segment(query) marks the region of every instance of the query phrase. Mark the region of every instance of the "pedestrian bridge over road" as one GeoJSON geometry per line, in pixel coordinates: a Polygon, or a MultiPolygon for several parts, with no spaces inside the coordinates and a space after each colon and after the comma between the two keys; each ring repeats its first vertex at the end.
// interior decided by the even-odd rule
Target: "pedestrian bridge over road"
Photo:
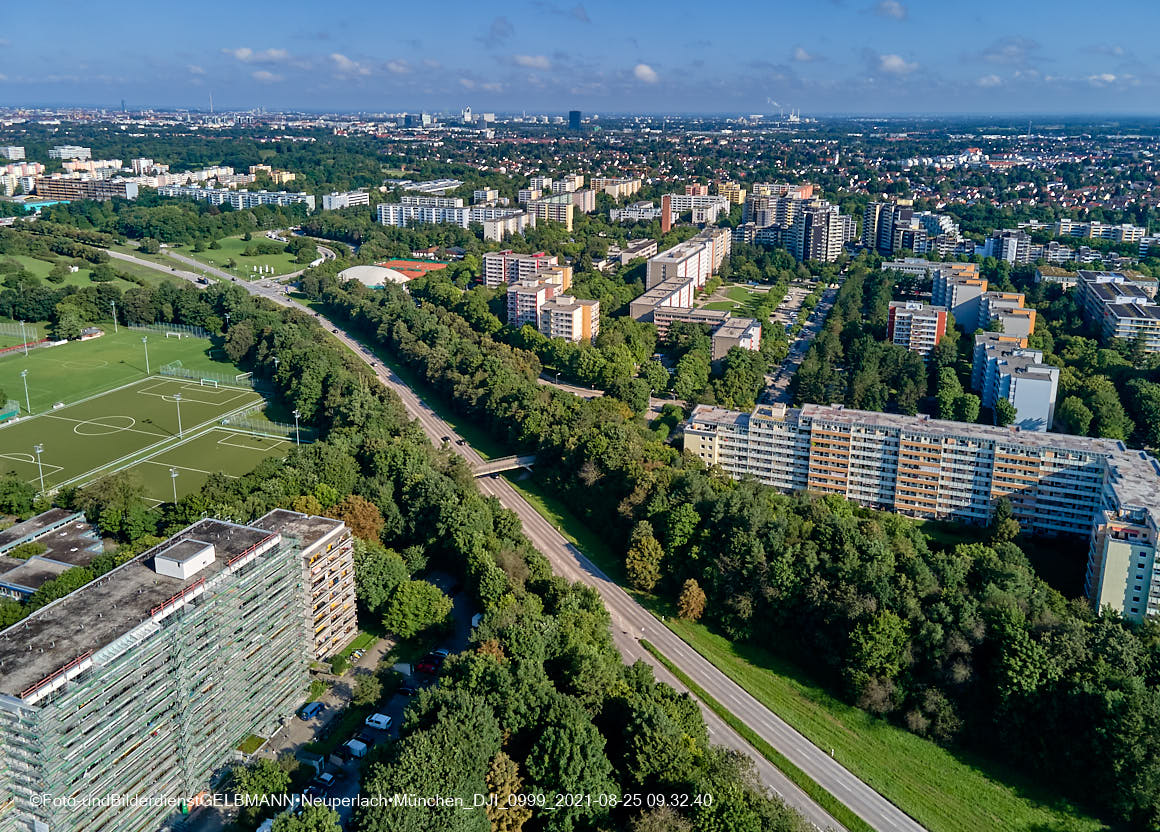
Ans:
{"type": "Polygon", "coordinates": [[[512,456],[486,461],[475,467],[473,473],[476,478],[488,476],[510,470],[521,468],[530,468],[536,461],[535,455],[524,455],[520,456],[512,456]]]}

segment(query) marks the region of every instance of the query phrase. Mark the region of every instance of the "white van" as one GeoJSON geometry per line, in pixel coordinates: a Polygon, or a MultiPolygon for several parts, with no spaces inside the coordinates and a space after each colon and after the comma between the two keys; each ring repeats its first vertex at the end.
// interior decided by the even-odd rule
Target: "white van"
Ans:
{"type": "Polygon", "coordinates": [[[387,730],[391,727],[392,721],[390,716],[379,713],[375,713],[365,718],[365,725],[381,730],[387,730]]]}
{"type": "Polygon", "coordinates": [[[344,745],[349,751],[352,757],[358,759],[364,757],[368,751],[366,744],[356,739],[351,739],[344,745]]]}

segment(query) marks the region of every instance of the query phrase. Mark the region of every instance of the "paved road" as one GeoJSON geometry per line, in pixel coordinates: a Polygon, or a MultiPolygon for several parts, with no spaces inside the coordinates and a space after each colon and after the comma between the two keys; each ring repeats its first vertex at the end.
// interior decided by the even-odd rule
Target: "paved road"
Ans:
{"type": "MultiPolygon", "coordinates": [[[[656,667],[657,677],[679,688],[684,688],[639,645],[639,638],[646,638],[674,664],[766,741],[879,832],[924,832],[924,828],[844,768],[840,762],[816,746],[726,676],[675,635],[605,575],[520,495],[505,478],[477,480],[482,492],[491,494],[520,517],[526,534],[550,562],[557,573],[594,587],[601,595],[611,615],[613,640],[627,662],[643,659],[656,667]]],[[[381,381],[393,389],[433,443],[440,446],[444,435],[452,438],[451,448],[472,467],[484,459],[469,444],[457,445],[458,435],[391,370],[362,352],[362,345],[323,316],[317,316],[326,329],[370,365],[381,381]]],[[[839,824],[719,718],[702,708],[713,741],[736,749],[752,758],[762,782],[821,829],[843,830],[839,824]]],[[[311,311],[272,288],[241,282],[242,286],[281,305],[311,311]]]]}
{"type": "Polygon", "coordinates": [[[825,289],[797,337],[791,344],[787,356],[779,367],[766,376],[767,387],[761,398],[762,402],[791,404],[790,383],[802,361],[811,343],[823,326],[836,298],[837,289],[825,289]]]}

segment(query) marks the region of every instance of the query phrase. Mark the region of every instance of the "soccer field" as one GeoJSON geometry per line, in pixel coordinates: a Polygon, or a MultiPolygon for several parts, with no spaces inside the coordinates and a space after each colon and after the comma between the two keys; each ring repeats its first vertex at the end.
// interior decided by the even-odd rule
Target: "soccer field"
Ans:
{"type": "MultiPolygon", "coordinates": [[[[157,377],[151,377],[0,427],[0,472],[14,471],[18,476],[39,486],[42,473],[45,490],[87,482],[105,470],[115,470],[152,451],[167,450],[183,437],[193,435],[218,422],[226,415],[263,402],[259,393],[243,388],[205,386],[196,381],[157,377]],[[39,464],[34,449],[39,443],[42,447],[39,464]]],[[[210,471],[216,463],[229,463],[231,454],[223,452],[219,455],[192,464],[210,471]]],[[[235,465],[227,466],[240,474],[235,465]]]]}
{"type": "Polygon", "coordinates": [[[33,413],[41,413],[60,401],[66,404],[146,377],[145,351],[147,346],[150,369],[155,372],[164,364],[180,360],[185,368],[233,375],[239,372],[233,364],[212,358],[213,346],[211,340],[198,338],[166,338],[164,333],[130,330],[122,326],[118,334],[108,330],[107,335],[87,341],[74,341],[61,346],[30,349],[27,356],[20,350],[0,356],[0,387],[8,398],[18,400],[24,409],[26,405],[24,381],[19,373],[27,368],[28,397],[33,413]],[[148,337],[147,345],[142,343],[142,337],[148,337]]]}
{"type": "Polygon", "coordinates": [[[146,497],[155,503],[173,501],[174,485],[179,499],[200,489],[211,474],[219,472],[234,477],[247,473],[268,457],[284,457],[294,444],[290,440],[256,435],[225,427],[214,427],[194,437],[166,447],[155,454],[130,466],[146,486],[146,497]],[[177,470],[176,483],[171,476],[171,470],[177,470]]]}

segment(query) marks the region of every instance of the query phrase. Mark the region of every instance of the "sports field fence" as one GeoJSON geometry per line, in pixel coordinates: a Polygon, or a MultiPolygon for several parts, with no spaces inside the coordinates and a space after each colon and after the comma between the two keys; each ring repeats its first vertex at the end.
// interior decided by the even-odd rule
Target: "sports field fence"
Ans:
{"type": "Polygon", "coordinates": [[[211,337],[211,333],[201,327],[174,323],[158,323],[156,324],[132,324],[128,327],[133,330],[154,333],[160,333],[168,337],[176,336],[183,337],[194,337],[207,339],[211,337]]]}
{"type": "Polygon", "coordinates": [[[161,376],[196,381],[206,386],[217,386],[236,387],[250,389],[262,389],[262,383],[255,380],[251,372],[233,373],[224,373],[207,370],[198,370],[184,367],[180,359],[159,367],[158,372],[161,376]]]}
{"type": "Polygon", "coordinates": [[[9,321],[7,322],[0,322],[0,335],[12,337],[22,337],[27,342],[33,342],[39,340],[39,333],[37,325],[25,322],[23,324],[18,321],[9,321]]]}
{"type": "Polygon", "coordinates": [[[265,404],[258,404],[225,417],[221,421],[221,425],[237,428],[252,433],[288,439],[292,441],[298,440],[304,443],[314,442],[316,435],[314,430],[306,426],[277,422],[267,419],[260,414],[265,404]]]}
{"type": "Polygon", "coordinates": [[[21,404],[15,400],[10,399],[5,402],[0,410],[0,423],[19,415],[21,404]]]}

